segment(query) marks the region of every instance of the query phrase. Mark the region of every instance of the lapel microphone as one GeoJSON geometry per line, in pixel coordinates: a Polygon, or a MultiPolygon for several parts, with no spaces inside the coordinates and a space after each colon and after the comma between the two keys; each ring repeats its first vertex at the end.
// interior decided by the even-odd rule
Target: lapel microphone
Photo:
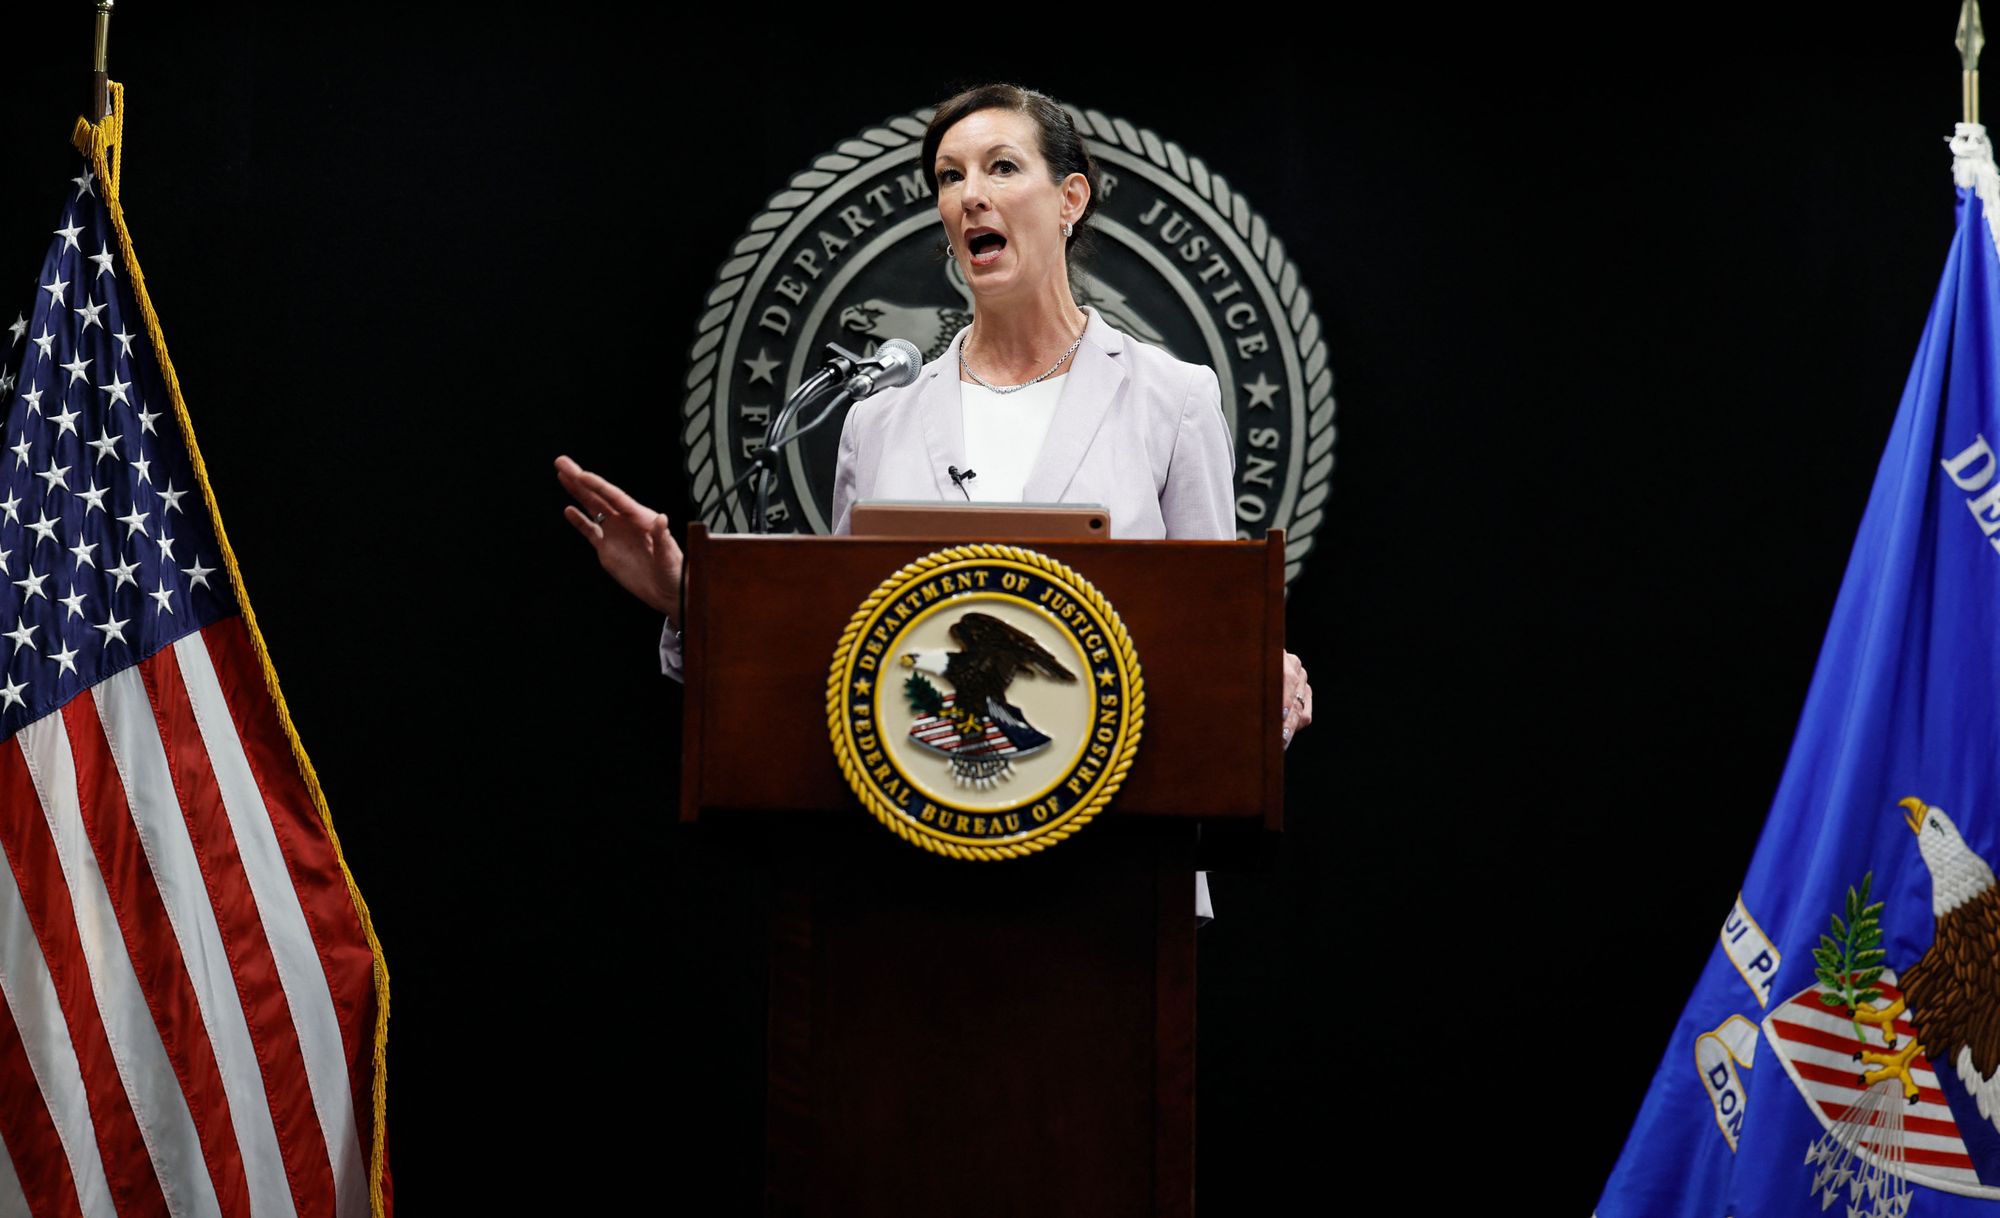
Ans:
{"type": "Polygon", "coordinates": [[[971,469],[961,470],[955,465],[948,465],[947,472],[953,484],[965,497],[970,503],[970,494],[964,484],[976,477],[976,473],[971,469]]]}

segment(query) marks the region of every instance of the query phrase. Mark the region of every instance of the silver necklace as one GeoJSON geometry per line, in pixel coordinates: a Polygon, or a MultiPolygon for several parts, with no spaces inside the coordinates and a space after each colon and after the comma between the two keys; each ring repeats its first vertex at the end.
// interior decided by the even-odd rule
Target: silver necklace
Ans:
{"type": "Polygon", "coordinates": [[[1075,340],[1048,370],[1029,381],[1006,387],[992,385],[981,378],[969,365],[966,350],[970,342],[960,344],[959,361],[962,371],[977,384],[991,392],[998,394],[1011,394],[1038,384],[1052,376],[1077,351],[1084,334],[1080,332],[1075,340]]]}

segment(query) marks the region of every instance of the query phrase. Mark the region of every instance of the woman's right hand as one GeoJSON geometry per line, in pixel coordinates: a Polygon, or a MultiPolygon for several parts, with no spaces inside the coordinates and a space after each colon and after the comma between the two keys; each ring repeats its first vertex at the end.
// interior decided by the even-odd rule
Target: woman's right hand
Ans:
{"type": "Polygon", "coordinates": [[[671,629],[680,629],[683,553],[670,532],[668,517],[637,502],[615,485],[581,467],[566,455],[555,461],[556,477],[577,503],[565,508],[565,518],[595,548],[600,565],[626,590],[667,617],[671,629]]]}

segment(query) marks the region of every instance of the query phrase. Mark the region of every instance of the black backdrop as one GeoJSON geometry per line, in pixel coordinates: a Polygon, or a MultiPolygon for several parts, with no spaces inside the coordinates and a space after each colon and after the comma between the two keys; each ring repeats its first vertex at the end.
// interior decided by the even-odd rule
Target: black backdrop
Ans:
{"type": "MultiPolygon", "coordinates": [[[[680,692],[652,672],[654,620],[615,593],[561,519],[549,459],[567,451],[682,518],[676,390],[704,294],[742,223],[812,157],[853,132],[980,78],[1015,78],[1174,137],[1230,178],[1288,243],[1327,327],[1340,407],[1331,515],[1291,602],[1292,643],[1313,670],[1319,718],[1291,755],[1290,831],[1261,868],[1214,879],[1222,920],[1202,932],[1199,1183],[1204,1208],[1229,1213],[1316,1190],[1351,1206],[1421,1188],[1470,1213],[1505,1195],[1552,1213],[1588,1213],[1736,887],[1772,790],[1951,229],[1948,135],[1959,104],[1951,4],[1844,34],[1694,17],[1624,25],[1335,22],[1324,37],[1213,16],[922,13],[909,34],[815,55],[765,14],[696,29],[616,10],[516,20],[469,9],[412,29],[327,12],[311,22],[135,0],[114,25],[113,73],[130,87],[123,198],[252,597],[394,972],[390,1144],[405,1212],[570,1210],[718,1196],[755,1178],[760,1037],[754,870],[673,824],[680,692]]],[[[9,35],[0,257],[24,306],[72,165],[66,135],[87,94],[88,4],[9,35]]]]}

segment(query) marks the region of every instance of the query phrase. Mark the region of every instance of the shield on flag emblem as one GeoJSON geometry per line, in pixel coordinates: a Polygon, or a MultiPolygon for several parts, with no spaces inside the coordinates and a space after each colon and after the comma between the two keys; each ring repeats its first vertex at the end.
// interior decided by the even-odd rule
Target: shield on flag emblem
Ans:
{"type": "MultiPolygon", "coordinates": [[[[1881,1049],[1880,1039],[1858,1040],[1846,1009],[1822,1001],[1821,987],[1815,984],[1774,1008],[1762,1023],[1767,1042],[1826,1132],[1807,1155],[1826,1179],[1816,1187],[1865,1187],[1870,1176],[1884,1180],[1878,1188],[1896,1188],[1895,1177],[1944,1191],[2000,1199],[2000,1188],[1982,1185],[1972,1157],[1931,1062],[1920,1052],[1910,1061],[1910,1074],[1919,1094],[1908,1101],[1894,1079],[1870,1085],[1861,1082],[1866,1065],[1857,1056],[1865,1049],[1881,1049]],[[1844,1160],[1851,1160],[1849,1176],[1841,1176],[1844,1160]]],[[[1903,997],[1894,973],[1886,971],[1876,985],[1884,1008],[1903,997]]],[[[1891,1026],[1899,1043],[1917,1035],[1907,1018],[1897,1018],[1891,1026]]]]}

